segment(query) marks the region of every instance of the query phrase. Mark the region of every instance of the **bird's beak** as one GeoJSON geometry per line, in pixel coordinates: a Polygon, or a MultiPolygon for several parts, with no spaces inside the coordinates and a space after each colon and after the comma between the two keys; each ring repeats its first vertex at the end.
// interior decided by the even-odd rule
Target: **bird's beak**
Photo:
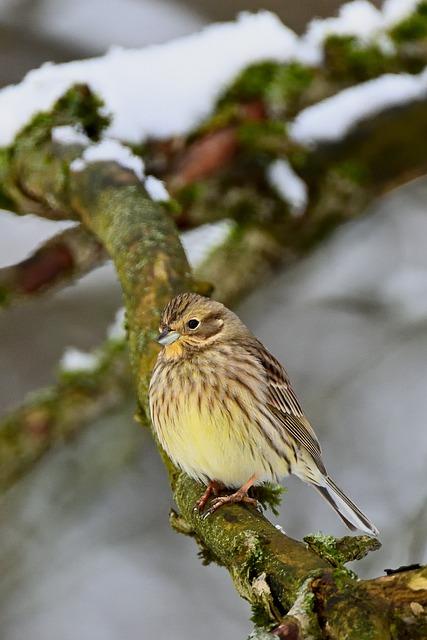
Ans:
{"type": "Polygon", "coordinates": [[[162,345],[166,346],[171,344],[181,337],[179,332],[167,328],[162,331],[158,337],[157,335],[156,341],[162,345]]]}

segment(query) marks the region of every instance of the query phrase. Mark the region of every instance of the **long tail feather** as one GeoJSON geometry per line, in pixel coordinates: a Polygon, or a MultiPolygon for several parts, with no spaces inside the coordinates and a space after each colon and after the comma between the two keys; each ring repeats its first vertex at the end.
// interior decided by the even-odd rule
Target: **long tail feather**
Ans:
{"type": "Polygon", "coordinates": [[[358,529],[376,537],[379,535],[379,531],[371,521],[367,517],[344,493],[335,483],[328,475],[322,477],[323,483],[315,486],[321,494],[330,504],[336,511],[341,518],[351,530],[358,529]]]}
{"type": "Polygon", "coordinates": [[[330,505],[334,509],[338,515],[343,521],[348,528],[353,531],[357,530],[357,527],[344,516],[341,512],[338,506],[328,491],[325,487],[313,484],[312,486],[317,490],[320,494],[330,505]]]}

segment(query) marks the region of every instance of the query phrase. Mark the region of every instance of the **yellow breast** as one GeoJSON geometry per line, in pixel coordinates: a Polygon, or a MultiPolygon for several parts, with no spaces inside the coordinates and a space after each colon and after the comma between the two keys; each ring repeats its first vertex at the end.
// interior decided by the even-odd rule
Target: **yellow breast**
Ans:
{"type": "Polygon", "coordinates": [[[200,376],[194,376],[194,368],[183,366],[177,371],[172,368],[161,373],[161,379],[154,379],[150,393],[150,400],[153,422],[162,446],[174,462],[192,477],[205,482],[214,479],[222,482],[228,487],[238,487],[245,483],[255,473],[259,481],[272,480],[286,473],[286,464],[271,447],[260,422],[259,407],[261,397],[242,386],[235,385],[228,377],[225,370],[219,371],[212,368],[200,376]]]}

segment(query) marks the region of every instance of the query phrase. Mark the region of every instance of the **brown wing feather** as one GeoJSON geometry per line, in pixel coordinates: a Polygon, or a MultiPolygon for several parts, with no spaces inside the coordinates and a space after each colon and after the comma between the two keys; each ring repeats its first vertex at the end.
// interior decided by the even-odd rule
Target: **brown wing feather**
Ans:
{"type": "Polygon", "coordinates": [[[321,457],[321,448],[313,429],[307,419],[291,385],[290,380],[284,368],[265,348],[259,341],[257,347],[257,355],[266,373],[268,392],[267,404],[270,410],[275,416],[279,422],[294,440],[308,451],[313,458],[321,472],[326,473],[321,457]]]}

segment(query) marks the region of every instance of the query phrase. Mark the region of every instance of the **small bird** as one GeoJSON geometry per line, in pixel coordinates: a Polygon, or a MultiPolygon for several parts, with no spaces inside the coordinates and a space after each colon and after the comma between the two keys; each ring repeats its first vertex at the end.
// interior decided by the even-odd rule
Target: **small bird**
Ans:
{"type": "Polygon", "coordinates": [[[173,298],[163,311],[157,340],[164,347],[159,354],[152,375],[149,392],[151,418],[160,443],[173,462],[191,477],[208,486],[196,506],[202,511],[211,497],[215,495],[206,514],[211,514],[223,505],[238,502],[256,504],[256,500],[248,495],[249,487],[268,481],[276,482],[291,473],[313,486],[330,504],[350,529],[358,529],[377,537],[378,530],[353,502],[341,490],[329,476],[322,460],[319,442],[293,390],[285,369],[234,313],[220,303],[193,293],[183,293],[173,298]],[[237,490],[229,495],[219,495],[225,488],[237,490]]]}

